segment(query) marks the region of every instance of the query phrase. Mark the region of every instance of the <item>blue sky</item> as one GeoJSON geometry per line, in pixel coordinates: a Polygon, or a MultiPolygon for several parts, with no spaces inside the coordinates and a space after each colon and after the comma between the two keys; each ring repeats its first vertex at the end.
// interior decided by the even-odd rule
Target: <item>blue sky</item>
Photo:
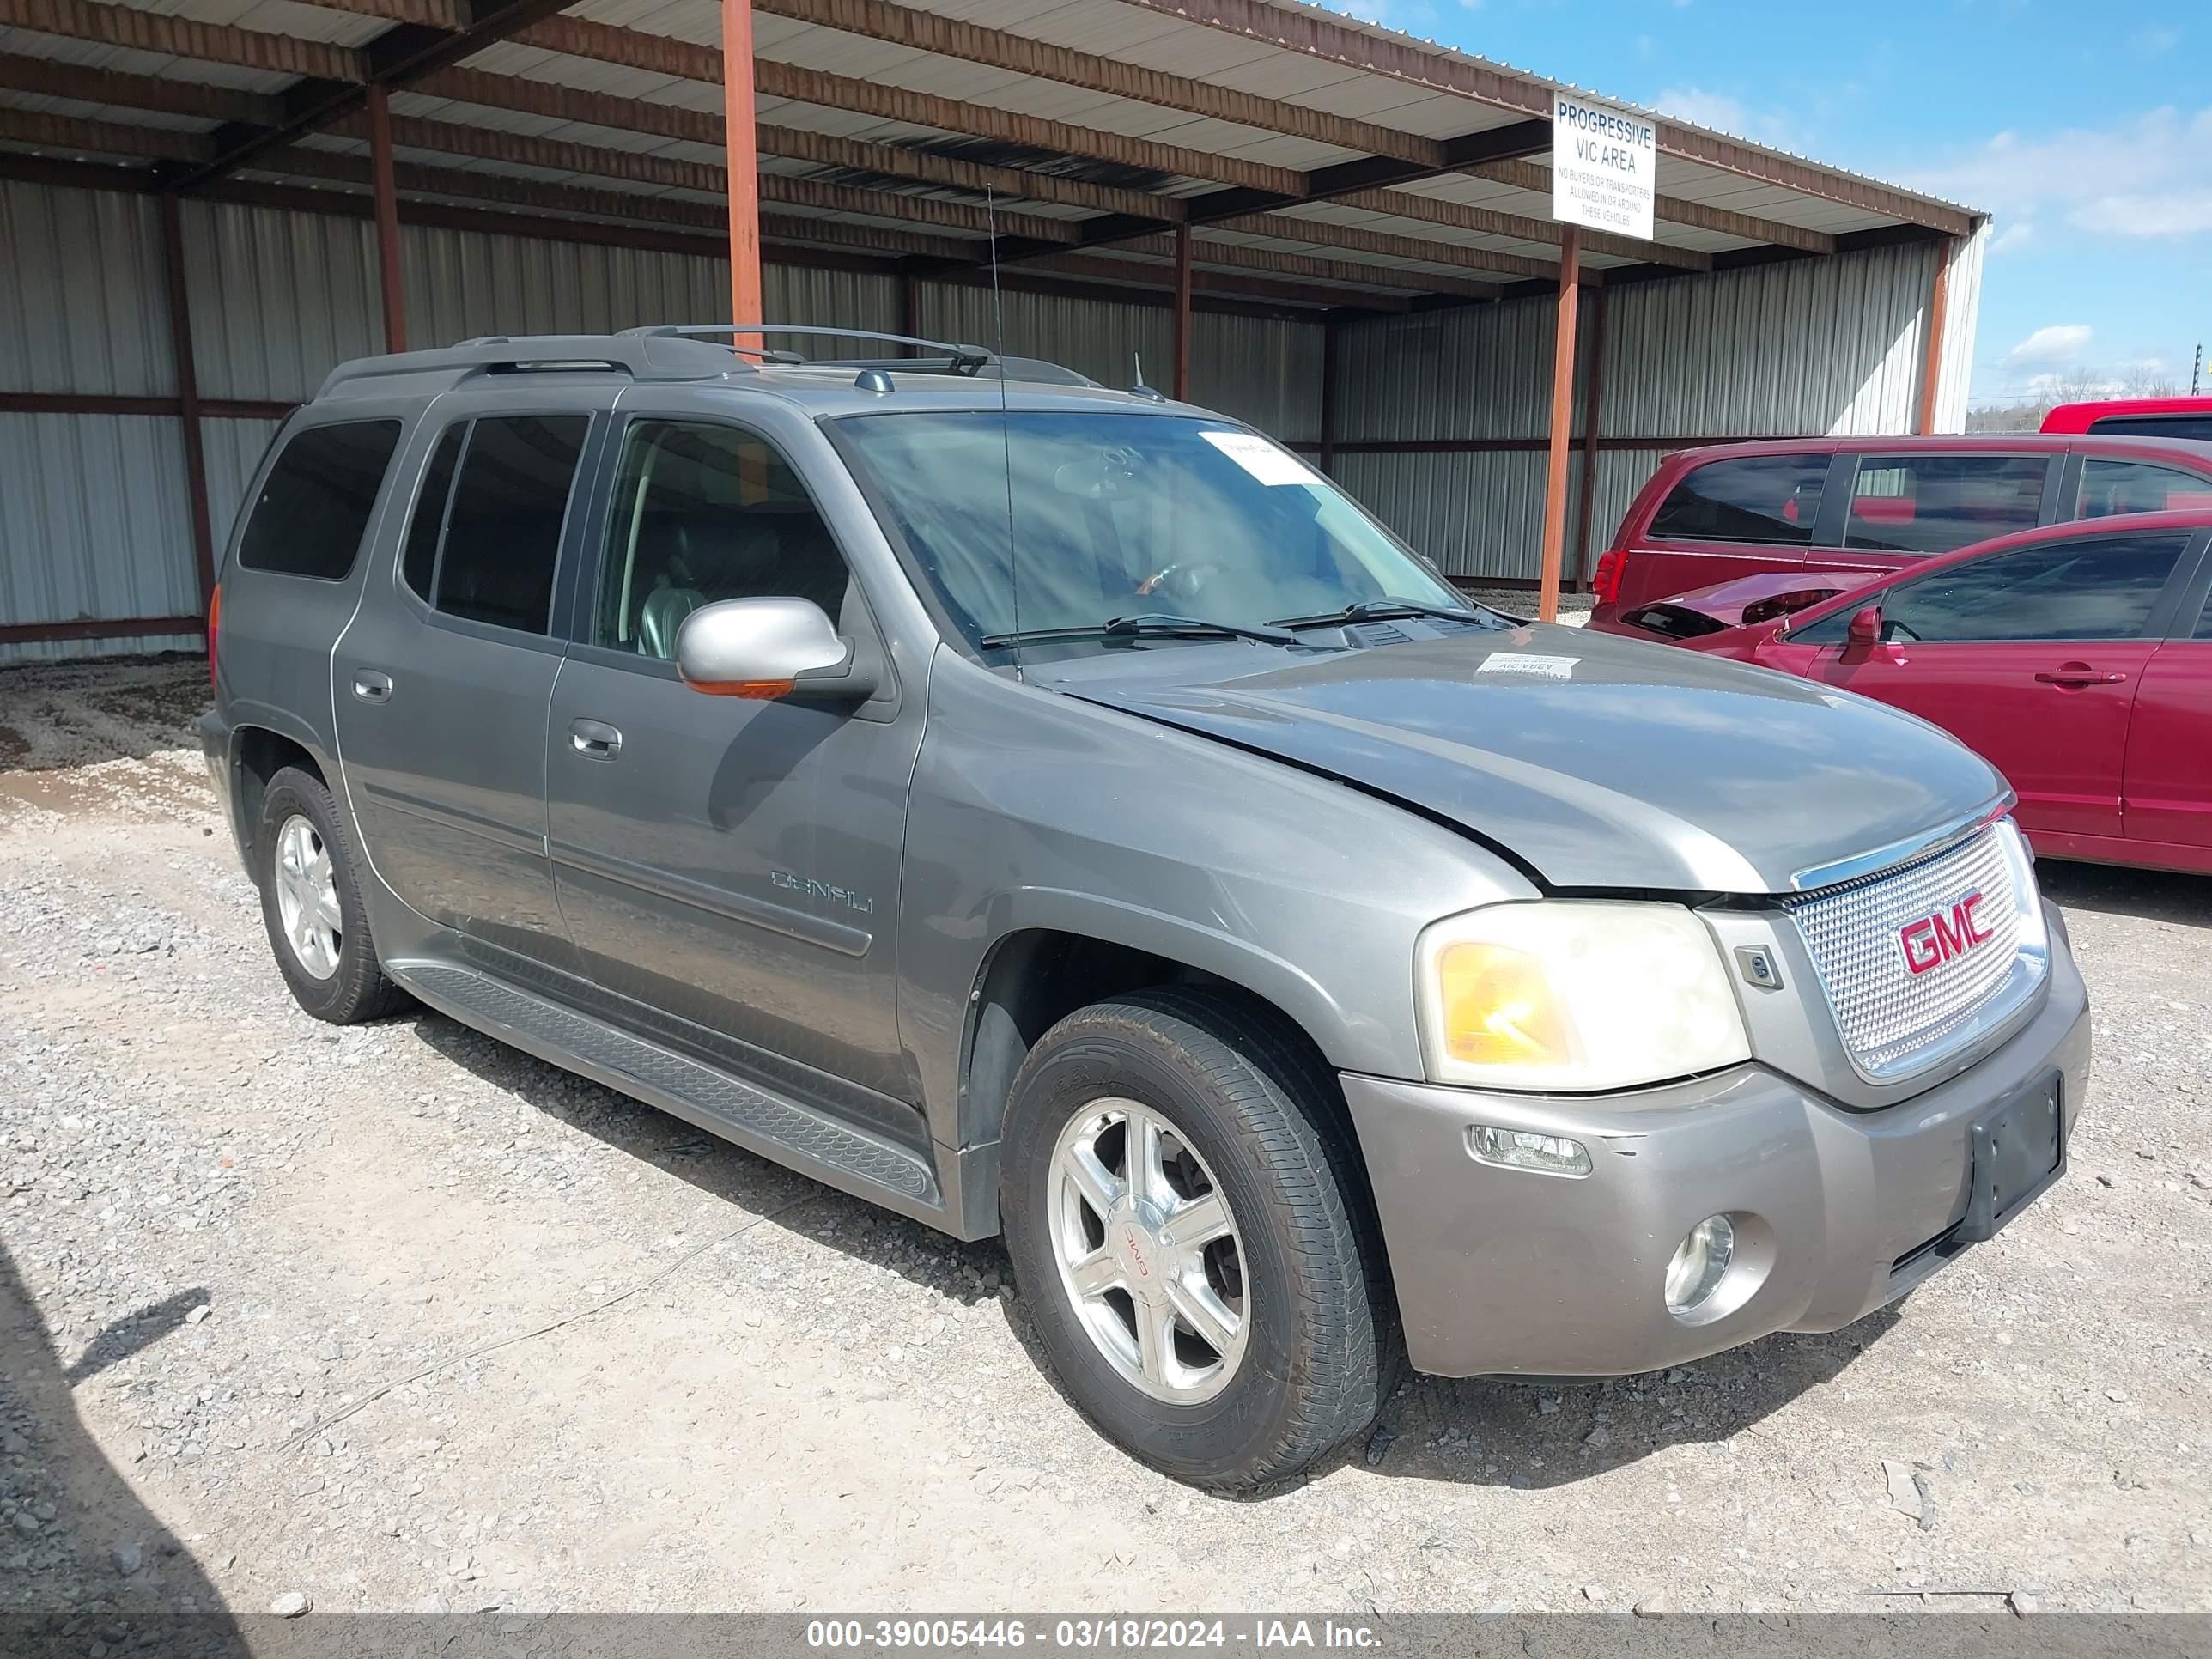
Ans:
{"type": "Polygon", "coordinates": [[[1856,0],[1848,8],[1800,0],[1329,0],[1338,8],[1517,68],[1993,212],[1996,236],[1986,266],[1972,392],[1977,404],[2010,402],[2067,375],[2118,381],[2136,367],[2187,386],[2192,352],[2200,339],[2212,354],[2212,10],[2197,1],[1856,0]]]}

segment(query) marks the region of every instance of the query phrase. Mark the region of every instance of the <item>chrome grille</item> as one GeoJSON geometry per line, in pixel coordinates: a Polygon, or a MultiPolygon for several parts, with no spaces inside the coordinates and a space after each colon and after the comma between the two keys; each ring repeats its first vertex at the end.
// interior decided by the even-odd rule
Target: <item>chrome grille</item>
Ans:
{"type": "MultiPolygon", "coordinates": [[[[1955,848],[1909,865],[1785,901],[1818,970],[1846,1048],[1859,1069],[1871,1079],[1896,1077],[1932,1061],[1973,1030],[1977,1018],[2016,982],[2022,910],[2034,900],[2017,891],[2005,833],[1992,826],[1955,848]],[[1912,923],[1941,915],[1948,922],[1955,907],[1977,890],[1984,896],[1973,918],[1990,935],[1985,942],[1944,957],[1917,974],[1910,970],[1901,933],[1912,923]]],[[[1924,951],[1938,949],[1931,930],[1920,936],[1924,951]]]]}

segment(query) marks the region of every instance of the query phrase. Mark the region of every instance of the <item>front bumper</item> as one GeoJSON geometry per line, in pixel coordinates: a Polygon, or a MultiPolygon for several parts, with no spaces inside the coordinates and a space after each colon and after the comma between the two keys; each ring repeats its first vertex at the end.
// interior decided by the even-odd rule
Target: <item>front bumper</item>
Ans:
{"type": "Polygon", "coordinates": [[[2055,1070],[2061,1078],[2061,1141],[2071,1136],[2087,1083],[2090,1028],[2085,989],[2062,936],[2054,930],[2048,994],[2037,1015],[2008,1042],[1967,1071],[1898,1105],[1854,1112],[1755,1062],[1682,1085],[1601,1097],[1516,1095],[1346,1075],[1341,1079],[1370,1174],[1413,1364],[1437,1375],[1609,1376],[1645,1371],[1700,1358],[1780,1330],[1836,1330],[1901,1295],[1963,1249],[1953,1237],[1968,1211],[1968,1126],[1979,1115],[2055,1070]],[[1670,1313],[1661,1293],[1667,1261],[1687,1231],[1719,1212],[1753,1218],[1738,1261],[1756,1287],[1723,1314],[1698,1322],[1670,1313]],[[1476,1123],[1574,1138],[1589,1149],[1592,1173],[1578,1179],[1493,1166],[1471,1156],[1467,1130],[1476,1123]]]}

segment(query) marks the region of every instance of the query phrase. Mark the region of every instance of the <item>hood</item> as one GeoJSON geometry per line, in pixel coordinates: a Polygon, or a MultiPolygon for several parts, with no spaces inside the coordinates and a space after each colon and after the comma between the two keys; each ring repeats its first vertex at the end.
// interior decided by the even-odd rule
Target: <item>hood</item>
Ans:
{"type": "Polygon", "coordinates": [[[1677,648],[1553,625],[1534,625],[1322,654],[1244,645],[1171,646],[1112,652],[1031,670],[1032,683],[1342,778],[1462,827],[1522,862],[1551,887],[1787,894],[1801,873],[1917,839],[2009,799],[2007,785],[1992,767],[1929,724],[1846,692],[1677,648]]]}

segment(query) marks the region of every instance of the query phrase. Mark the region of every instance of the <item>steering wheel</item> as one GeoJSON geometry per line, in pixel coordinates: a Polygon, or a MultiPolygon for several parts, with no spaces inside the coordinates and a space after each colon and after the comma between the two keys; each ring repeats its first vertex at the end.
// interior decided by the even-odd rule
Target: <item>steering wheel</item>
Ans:
{"type": "Polygon", "coordinates": [[[1218,561],[1170,563],[1149,575],[1133,590],[1134,598],[1158,598],[1165,593],[1186,601],[1194,600],[1201,595],[1212,576],[1226,569],[1218,561]]]}

